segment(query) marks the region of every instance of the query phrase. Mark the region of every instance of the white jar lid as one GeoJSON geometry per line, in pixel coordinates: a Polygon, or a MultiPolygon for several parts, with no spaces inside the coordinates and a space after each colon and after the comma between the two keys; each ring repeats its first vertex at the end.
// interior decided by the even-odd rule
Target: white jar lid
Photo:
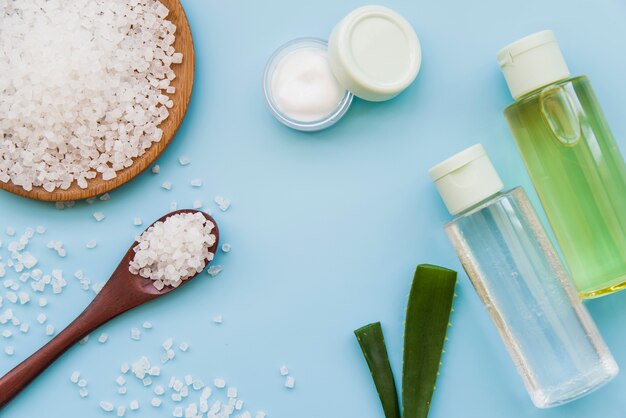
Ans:
{"type": "Polygon", "coordinates": [[[352,11],[333,29],[329,41],[329,58],[333,72],[341,85],[358,97],[370,101],[385,101],[397,96],[413,82],[419,71],[421,63],[421,45],[413,27],[398,13],[388,8],[380,6],[365,6],[352,11]]]}
{"type": "Polygon", "coordinates": [[[502,190],[503,184],[499,176],[481,144],[476,144],[445,160],[428,171],[450,213],[455,215],[471,207],[502,190]]]}

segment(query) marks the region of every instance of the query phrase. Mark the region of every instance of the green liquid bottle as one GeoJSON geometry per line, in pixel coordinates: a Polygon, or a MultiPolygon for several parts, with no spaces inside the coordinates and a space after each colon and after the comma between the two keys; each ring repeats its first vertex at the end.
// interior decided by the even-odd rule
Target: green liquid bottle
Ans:
{"type": "Polygon", "coordinates": [[[586,77],[571,77],[554,35],[551,31],[544,31],[529,36],[511,44],[498,53],[498,61],[516,102],[505,109],[505,115],[578,290],[583,298],[598,297],[626,287],[626,166],[589,82],[586,77]]]}

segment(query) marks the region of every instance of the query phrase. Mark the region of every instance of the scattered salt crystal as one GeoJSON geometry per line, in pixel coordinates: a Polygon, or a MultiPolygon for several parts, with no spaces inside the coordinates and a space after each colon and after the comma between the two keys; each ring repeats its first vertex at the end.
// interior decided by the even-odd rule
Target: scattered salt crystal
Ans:
{"type": "Polygon", "coordinates": [[[82,399],[83,398],[87,397],[89,393],[87,389],[85,388],[80,388],[79,391],[79,395],[82,399]]]}
{"type": "Polygon", "coordinates": [[[88,198],[84,201],[89,205],[90,205],[94,203],[95,202],[95,198],[93,197],[89,198],[88,198]]]}
{"type": "Polygon", "coordinates": [[[133,225],[137,226],[141,226],[143,223],[141,218],[137,217],[133,219],[133,225]]]}
{"type": "Polygon", "coordinates": [[[203,181],[200,179],[192,179],[190,182],[191,186],[196,187],[201,187],[203,185],[203,181]]]}
{"type": "Polygon", "coordinates": [[[101,409],[107,412],[109,412],[113,411],[114,407],[113,404],[107,401],[100,401],[99,405],[101,409]]]}
{"type": "Polygon", "coordinates": [[[12,346],[5,346],[4,351],[6,355],[11,356],[14,354],[14,347],[12,346]]]}
{"type": "Polygon", "coordinates": [[[43,226],[37,226],[36,228],[36,232],[41,235],[42,233],[43,235],[46,231],[46,228],[43,226]]]}
{"type": "Polygon", "coordinates": [[[152,383],[152,379],[149,377],[147,377],[142,380],[143,386],[150,386],[152,383]]]}
{"type": "Polygon", "coordinates": [[[70,377],[70,381],[75,384],[78,383],[80,375],[80,372],[78,371],[73,371],[70,377]]]}
{"type": "Polygon", "coordinates": [[[202,392],[200,398],[203,399],[207,399],[211,397],[212,393],[212,389],[209,387],[205,387],[202,392]]]}
{"type": "Polygon", "coordinates": [[[280,367],[280,374],[283,376],[287,376],[289,373],[288,367],[283,365],[283,366],[280,367]]]}
{"type": "Polygon", "coordinates": [[[192,208],[197,210],[198,209],[202,208],[203,205],[201,201],[199,200],[195,200],[192,205],[192,208]]]}
{"type": "Polygon", "coordinates": [[[132,400],[129,405],[130,409],[133,410],[138,410],[140,406],[139,407],[139,402],[136,400],[132,400]]]}
{"type": "Polygon", "coordinates": [[[291,389],[293,389],[295,386],[295,379],[291,376],[287,376],[285,380],[285,387],[291,389]]]}
{"type": "Polygon", "coordinates": [[[161,385],[157,385],[153,390],[156,395],[160,396],[164,394],[165,393],[165,389],[161,385]]]}
{"type": "Polygon", "coordinates": [[[217,324],[222,324],[223,322],[223,316],[221,315],[217,315],[213,317],[213,322],[217,324]]]}
{"type": "Polygon", "coordinates": [[[101,195],[99,199],[99,200],[103,201],[107,201],[111,198],[109,193],[104,193],[106,194],[101,195]]]}
{"type": "Polygon", "coordinates": [[[162,346],[165,350],[169,350],[173,345],[173,340],[172,338],[168,338],[165,342],[163,342],[162,346]]]}
{"type": "Polygon", "coordinates": [[[105,215],[101,212],[97,212],[93,213],[93,215],[94,219],[98,222],[101,222],[104,218],[105,220],[105,215]]]}
{"type": "Polygon", "coordinates": [[[183,417],[183,411],[182,407],[178,406],[176,406],[173,411],[172,414],[172,416],[176,418],[180,418],[183,417]]]}
{"type": "Polygon", "coordinates": [[[224,253],[229,253],[231,250],[231,244],[226,243],[224,244],[223,244],[221,248],[224,253]]]}
{"type": "Polygon", "coordinates": [[[2,336],[5,338],[10,338],[13,334],[11,330],[3,330],[2,332],[2,336]]]}
{"type": "Polygon", "coordinates": [[[16,303],[18,299],[18,297],[16,293],[12,291],[9,291],[5,293],[5,297],[8,301],[12,303],[16,303]]]}
{"type": "Polygon", "coordinates": [[[30,327],[28,323],[22,323],[19,328],[20,332],[24,333],[28,333],[30,327]]]}
{"type": "Polygon", "coordinates": [[[164,189],[170,191],[172,187],[172,183],[168,181],[164,181],[161,186],[164,189]]]}
{"type": "Polygon", "coordinates": [[[151,405],[154,407],[160,407],[162,403],[161,399],[156,397],[153,397],[151,401],[151,405]]]}
{"type": "Polygon", "coordinates": [[[255,418],[266,418],[266,414],[263,412],[262,411],[258,411],[255,416],[255,418]]]}
{"type": "Polygon", "coordinates": [[[87,380],[85,379],[80,379],[77,384],[79,387],[83,388],[87,386],[87,380]]]}
{"type": "Polygon", "coordinates": [[[141,331],[137,328],[133,327],[132,329],[131,327],[131,339],[136,340],[140,340],[141,338],[141,331]]]}
{"type": "Polygon", "coordinates": [[[174,201],[170,203],[170,211],[176,211],[178,207],[178,203],[174,201]]]}
{"type": "Polygon", "coordinates": [[[55,333],[55,329],[53,325],[49,324],[47,326],[46,324],[45,333],[48,337],[49,336],[53,335],[55,333]]]}
{"type": "Polygon", "coordinates": [[[6,232],[7,235],[11,237],[15,236],[15,229],[12,227],[7,227],[6,232]]]}
{"type": "Polygon", "coordinates": [[[179,349],[184,352],[186,352],[189,348],[189,344],[185,342],[181,342],[179,345],[179,349]]]}
{"type": "Polygon", "coordinates": [[[214,200],[220,210],[224,211],[228,210],[231,204],[229,200],[222,196],[216,196],[214,200]]]}
{"type": "Polygon", "coordinates": [[[176,402],[180,402],[182,399],[182,395],[181,397],[180,393],[173,393],[171,396],[172,401],[176,402]]]}
{"type": "Polygon", "coordinates": [[[125,377],[121,375],[117,377],[115,381],[118,385],[119,386],[121,386],[125,385],[126,381],[125,377]]]}
{"type": "Polygon", "coordinates": [[[41,313],[37,315],[36,319],[38,323],[42,324],[46,322],[47,318],[47,316],[45,314],[41,313]]]}
{"type": "Polygon", "coordinates": [[[223,270],[222,266],[218,265],[212,265],[214,266],[210,266],[207,270],[207,275],[208,273],[211,277],[215,277],[223,270]]]}
{"type": "Polygon", "coordinates": [[[38,300],[38,304],[40,307],[44,307],[47,306],[48,302],[46,298],[44,297],[40,297],[38,300]]]}
{"type": "Polygon", "coordinates": [[[190,162],[189,158],[185,156],[181,156],[180,158],[179,156],[179,163],[181,166],[185,166],[190,164],[190,162]]]}
{"type": "Polygon", "coordinates": [[[227,391],[227,397],[230,398],[237,398],[237,394],[238,394],[237,388],[231,387],[229,387],[227,391]]]}
{"type": "Polygon", "coordinates": [[[237,400],[235,405],[235,409],[237,410],[241,410],[243,407],[244,401],[242,400],[237,400]]]}
{"type": "Polygon", "coordinates": [[[79,342],[79,344],[83,344],[82,345],[86,344],[89,339],[89,335],[86,335],[86,336],[82,338],[79,342]]]}
{"type": "Polygon", "coordinates": [[[123,387],[118,387],[117,392],[118,390],[118,394],[123,395],[125,395],[127,393],[127,389],[126,386],[121,386],[123,387]]]}
{"type": "Polygon", "coordinates": [[[126,374],[129,370],[130,369],[128,363],[127,364],[126,362],[121,365],[120,370],[123,374],[126,374]]]}
{"type": "Polygon", "coordinates": [[[102,344],[106,343],[108,339],[108,334],[105,333],[101,333],[98,339],[98,342],[102,344]]]}
{"type": "Polygon", "coordinates": [[[118,417],[122,417],[124,416],[126,411],[126,407],[122,405],[117,407],[117,415],[118,417]]]}
{"type": "Polygon", "coordinates": [[[175,380],[175,381],[172,387],[176,392],[180,392],[183,386],[183,382],[179,380],[175,380]]]}
{"type": "Polygon", "coordinates": [[[204,383],[200,380],[199,379],[195,379],[192,383],[192,388],[195,390],[199,390],[203,388],[204,387],[204,383]]]}
{"type": "Polygon", "coordinates": [[[94,249],[97,245],[97,242],[95,240],[91,240],[86,243],[86,248],[90,249],[94,249]]]}
{"type": "Polygon", "coordinates": [[[187,375],[184,377],[184,381],[186,385],[191,385],[193,381],[193,377],[191,375],[187,375]]]}
{"type": "Polygon", "coordinates": [[[145,321],[142,326],[143,326],[144,329],[151,329],[153,326],[151,322],[145,321]]]}
{"type": "Polygon", "coordinates": [[[215,380],[214,378],[214,386],[221,389],[225,387],[226,386],[226,382],[225,380],[220,378],[216,378],[215,380]]]}

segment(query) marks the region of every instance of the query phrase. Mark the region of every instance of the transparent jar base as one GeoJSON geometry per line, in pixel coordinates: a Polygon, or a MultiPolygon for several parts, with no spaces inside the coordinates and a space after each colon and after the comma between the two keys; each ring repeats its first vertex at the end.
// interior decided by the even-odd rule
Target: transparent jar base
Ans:
{"type": "Polygon", "coordinates": [[[269,59],[265,69],[264,78],[264,94],[265,100],[269,109],[275,118],[285,125],[296,130],[309,132],[323,130],[335,124],[345,115],[351,104],[354,96],[351,92],[346,90],[346,92],[335,108],[329,114],[318,120],[312,121],[301,121],[293,118],[285,114],[279,107],[274,99],[272,89],[272,79],[277,66],[285,56],[299,49],[312,48],[327,51],[328,45],[327,41],[316,38],[297,38],[279,47],[269,59]]]}

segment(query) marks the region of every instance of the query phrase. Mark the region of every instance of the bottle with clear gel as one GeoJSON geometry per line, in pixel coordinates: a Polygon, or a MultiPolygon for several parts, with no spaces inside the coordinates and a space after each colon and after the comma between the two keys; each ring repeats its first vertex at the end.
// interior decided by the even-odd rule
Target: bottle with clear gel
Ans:
{"type": "Polygon", "coordinates": [[[578,398],[598,388],[617,375],[618,367],[576,291],[523,189],[519,187],[506,191],[494,167],[481,145],[474,145],[432,168],[430,175],[449,211],[457,217],[444,228],[467,274],[494,322],[534,404],[540,408],[556,406],[578,398]]]}
{"type": "Polygon", "coordinates": [[[626,165],[608,126],[589,81],[585,76],[572,77],[552,31],[543,31],[526,37],[507,46],[498,53],[497,58],[512,95],[517,101],[505,109],[505,115],[578,290],[582,297],[597,297],[626,287],[626,165]]]}

